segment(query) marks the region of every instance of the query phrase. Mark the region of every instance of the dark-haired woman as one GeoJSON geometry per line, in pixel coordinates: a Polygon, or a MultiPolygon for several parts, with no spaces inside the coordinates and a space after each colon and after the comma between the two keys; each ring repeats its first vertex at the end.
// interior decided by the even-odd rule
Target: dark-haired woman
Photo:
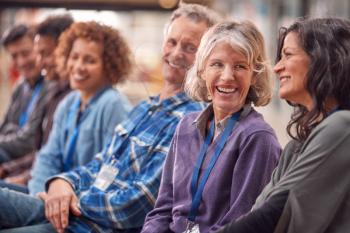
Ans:
{"type": "Polygon", "coordinates": [[[259,232],[296,233],[349,232],[350,226],[350,168],[350,68],[350,21],[336,18],[324,18],[298,21],[288,28],[283,30],[281,35],[276,65],[274,69],[280,81],[279,96],[295,106],[295,111],[287,128],[288,132],[294,139],[287,145],[277,168],[274,172],[272,179],[258,198],[251,213],[228,225],[219,233],[236,232],[242,233],[253,232],[259,232]]]}

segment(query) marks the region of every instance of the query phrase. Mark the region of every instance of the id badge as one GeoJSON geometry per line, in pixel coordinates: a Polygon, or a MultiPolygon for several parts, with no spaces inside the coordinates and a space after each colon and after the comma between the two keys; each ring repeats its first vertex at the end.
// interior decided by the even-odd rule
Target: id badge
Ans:
{"type": "Polygon", "coordinates": [[[99,189],[103,191],[104,191],[111,185],[119,171],[118,169],[110,165],[103,164],[101,170],[100,170],[94,183],[94,186],[99,189]]]}
{"type": "Polygon", "coordinates": [[[185,232],[183,233],[200,233],[199,226],[200,225],[193,223],[195,222],[188,221],[185,232]]]}

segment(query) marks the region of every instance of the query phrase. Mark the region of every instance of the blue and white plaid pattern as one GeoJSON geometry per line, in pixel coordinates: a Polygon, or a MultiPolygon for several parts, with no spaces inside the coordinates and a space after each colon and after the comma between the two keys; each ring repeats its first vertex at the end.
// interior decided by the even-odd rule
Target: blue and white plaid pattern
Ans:
{"type": "Polygon", "coordinates": [[[187,113],[204,109],[204,104],[197,103],[190,100],[184,93],[180,93],[159,103],[159,96],[139,104],[129,115],[128,120],[116,126],[114,135],[110,144],[87,165],[76,169],[74,171],[57,176],[66,179],[73,186],[79,198],[83,218],[71,218],[68,230],[75,232],[114,232],[129,232],[127,228],[137,228],[142,226],[146,215],[153,207],[156,199],[160,183],[162,167],[178,122],[187,113]],[[119,171],[112,184],[104,191],[97,189],[93,184],[102,164],[113,164],[119,171]]]}

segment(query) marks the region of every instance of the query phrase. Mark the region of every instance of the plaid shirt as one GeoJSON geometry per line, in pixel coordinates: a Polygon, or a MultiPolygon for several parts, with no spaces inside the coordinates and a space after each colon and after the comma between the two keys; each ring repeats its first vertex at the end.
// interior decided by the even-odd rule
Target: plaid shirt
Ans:
{"type": "Polygon", "coordinates": [[[83,217],[77,218],[71,217],[68,230],[75,232],[114,232],[132,232],[132,228],[141,228],[146,215],[154,206],[160,183],[162,167],[178,122],[186,113],[203,109],[204,105],[191,101],[184,93],[180,93],[159,103],[159,96],[143,102],[136,107],[130,114],[128,120],[116,126],[114,135],[110,144],[87,165],[57,176],[66,180],[72,185],[80,201],[80,206],[83,217]],[[119,171],[111,185],[103,191],[94,186],[95,179],[103,163],[115,167],[119,171]]]}

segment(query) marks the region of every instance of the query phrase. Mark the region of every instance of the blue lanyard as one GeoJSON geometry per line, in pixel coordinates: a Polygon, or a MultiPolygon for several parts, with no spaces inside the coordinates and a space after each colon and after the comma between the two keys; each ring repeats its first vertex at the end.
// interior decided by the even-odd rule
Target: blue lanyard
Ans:
{"type": "Polygon", "coordinates": [[[240,111],[231,116],[224,131],[220,137],[213,156],[210,161],[207,168],[205,170],[202,178],[199,182],[199,175],[202,164],[211,141],[214,135],[215,124],[213,119],[210,125],[210,129],[203,146],[202,146],[197,159],[193,172],[191,184],[192,202],[190,212],[187,218],[194,223],[199,207],[202,196],[203,189],[213,168],[221,153],[232,130],[240,115],[240,111]],[[198,188],[197,186],[198,181],[198,188]]]}
{"type": "Polygon", "coordinates": [[[19,125],[21,129],[27,122],[33,110],[38,98],[42,88],[42,82],[38,81],[40,82],[36,84],[31,96],[31,98],[28,103],[25,109],[21,114],[19,120],[19,125]]]}
{"type": "Polygon", "coordinates": [[[74,120],[77,120],[73,131],[69,141],[67,145],[66,156],[63,156],[63,171],[65,172],[71,170],[71,169],[73,162],[73,157],[78,136],[79,132],[80,121],[81,117],[79,117],[79,110],[81,103],[80,98],[75,102],[70,109],[68,116],[68,120],[66,129],[68,133],[70,126],[71,128],[74,124],[74,120]]]}

